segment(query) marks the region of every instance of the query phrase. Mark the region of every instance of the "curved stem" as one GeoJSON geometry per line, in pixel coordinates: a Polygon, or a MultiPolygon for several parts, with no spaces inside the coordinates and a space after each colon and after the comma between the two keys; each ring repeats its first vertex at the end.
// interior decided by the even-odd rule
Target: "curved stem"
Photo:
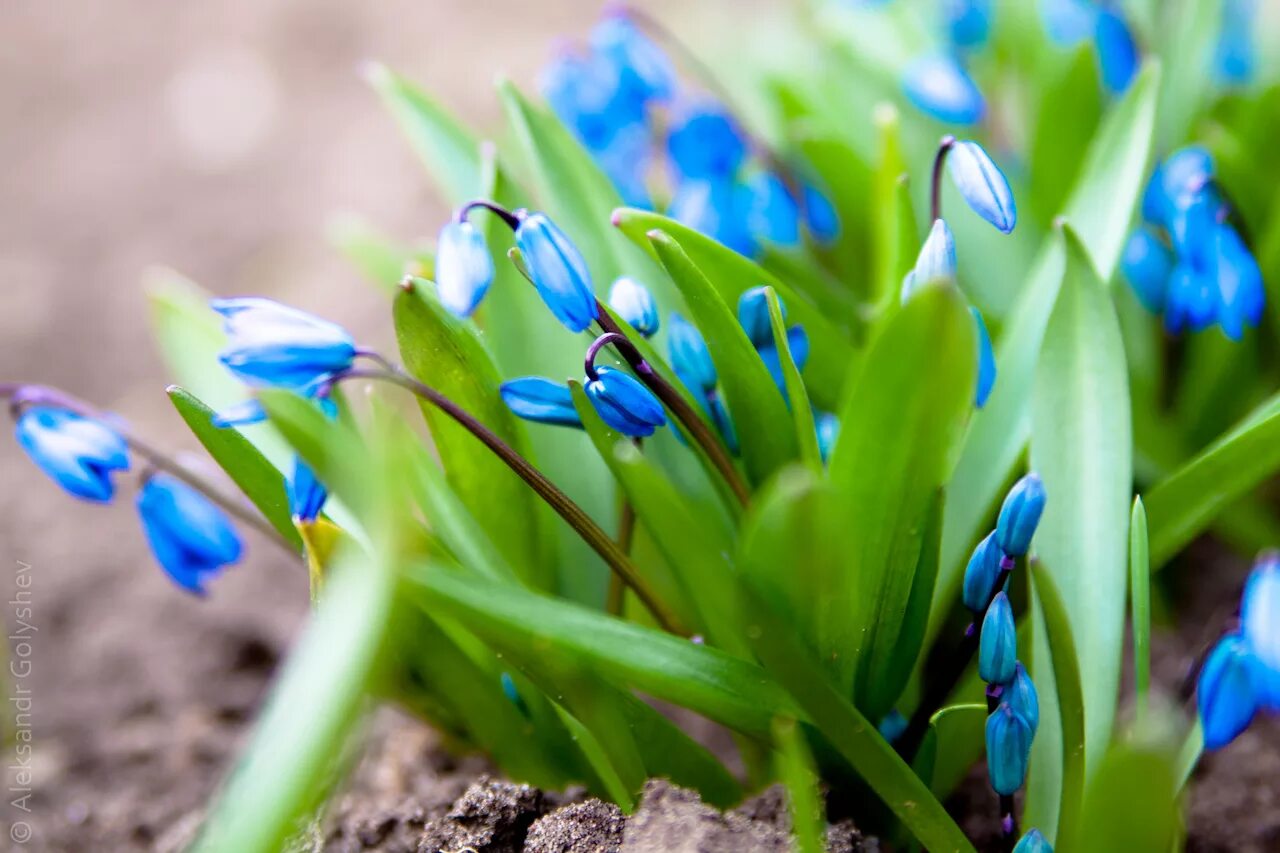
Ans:
{"type": "Polygon", "coordinates": [[[930,225],[941,218],[941,187],[942,171],[947,155],[957,142],[953,135],[946,135],[940,141],[933,167],[931,185],[931,214],[930,225]]]}
{"type": "Polygon", "coordinates": [[[135,453],[155,469],[165,471],[203,494],[213,503],[248,526],[256,530],[295,557],[299,554],[266,519],[240,502],[228,496],[204,478],[134,433],[124,424],[112,421],[94,406],[57,388],[19,383],[0,383],[0,399],[9,398],[15,415],[22,405],[45,404],[70,411],[81,416],[109,423],[111,429],[116,432],[135,453]]]}
{"type": "Polygon", "coordinates": [[[750,499],[750,491],[739,475],[721,442],[683,396],[654,370],[597,299],[597,320],[603,332],[618,336],[613,341],[618,351],[639,377],[683,425],[690,438],[701,447],[741,504],[746,507],[750,499]]]}
{"type": "Polygon", "coordinates": [[[625,347],[631,347],[630,341],[620,333],[606,332],[595,339],[588,348],[584,357],[584,372],[589,381],[598,381],[598,374],[595,367],[595,361],[600,349],[612,342],[620,350],[625,347]]]}
{"type": "Polygon", "coordinates": [[[474,209],[484,209],[497,216],[514,232],[520,225],[521,217],[498,203],[481,199],[472,201],[459,208],[456,214],[456,221],[461,222],[466,221],[468,214],[474,209]]]}
{"type": "Polygon", "coordinates": [[[468,430],[523,480],[591,545],[623,582],[631,587],[665,630],[678,634],[675,620],[645,586],[630,558],[587,513],[528,461],[471,414],[435,389],[397,368],[391,371],[352,369],[337,375],[334,382],[357,378],[375,379],[398,385],[431,404],[468,430]]]}

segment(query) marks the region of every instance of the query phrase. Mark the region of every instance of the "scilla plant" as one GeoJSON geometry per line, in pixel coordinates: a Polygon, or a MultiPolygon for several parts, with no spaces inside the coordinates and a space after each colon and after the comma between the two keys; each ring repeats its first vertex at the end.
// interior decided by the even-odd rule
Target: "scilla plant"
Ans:
{"type": "Polygon", "coordinates": [[[1280,540],[1275,514],[1253,491],[1280,466],[1280,409],[1268,287],[1280,280],[1280,204],[1274,199],[1276,106],[1247,2],[1111,3],[893,2],[811,3],[768,27],[769,50],[739,52],[731,70],[713,72],[668,31],[635,9],[610,8],[582,46],[558,54],[541,80],[545,105],[500,81],[510,145],[482,142],[408,81],[377,65],[367,75],[455,208],[431,249],[405,249],[352,226],[335,235],[342,249],[388,292],[399,353],[364,348],[342,326],[263,298],[206,299],[172,279],[154,293],[156,329],[181,383],[168,392],[186,423],[242,494],[233,496],[141,438],[117,417],[42,385],[5,384],[22,447],[70,494],[110,501],[125,470],[140,469],[139,516],[159,563],[181,587],[199,593],[241,555],[240,527],[254,525],[308,567],[315,610],[240,761],[211,809],[197,845],[205,851],[277,850],[303,829],[337,779],[364,712],[392,701],[431,720],[456,748],[482,749],[509,776],[557,790],[576,783],[630,811],[647,777],[667,777],[723,807],[776,780],[788,788],[798,849],[823,850],[822,792],[869,831],[935,851],[974,849],[941,802],[985,755],[991,834],[1006,850],[1169,850],[1180,834],[1178,800],[1202,748],[1221,748],[1278,698],[1280,598],[1275,557],[1263,556],[1244,593],[1242,617],[1208,653],[1187,718],[1150,695],[1150,575],[1206,531],[1247,552],[1280,540]],[[649,699],[713,720],[734,734],[743,773],[691,738],[649,699]],[[1127,655],[1136,674],[1132,713],[1123,716],[1120,672],[1127,655]]]}

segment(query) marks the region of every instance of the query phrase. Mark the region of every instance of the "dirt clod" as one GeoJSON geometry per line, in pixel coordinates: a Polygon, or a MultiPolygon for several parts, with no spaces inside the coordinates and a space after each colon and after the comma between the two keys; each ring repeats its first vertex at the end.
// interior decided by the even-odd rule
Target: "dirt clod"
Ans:
{"type": "Polygon", "coordinates": [[[543,814],[546,806],[542,792],[529,786],[496,781],[483,777],[470,787],[444,817],[430,822],[426,827],[419,845],[419,853],[454,853],[469,848],[477,853],[521,853],[526,835],[533,822],[543,814]]]}
{"type": "Polygon", "coordinates": [[[615,805],[593,799],[563,807],[540,818],[531,826],[525,842],[524,853],[620,853],[623,836],[625,819],[620,809],[615,805]]]}

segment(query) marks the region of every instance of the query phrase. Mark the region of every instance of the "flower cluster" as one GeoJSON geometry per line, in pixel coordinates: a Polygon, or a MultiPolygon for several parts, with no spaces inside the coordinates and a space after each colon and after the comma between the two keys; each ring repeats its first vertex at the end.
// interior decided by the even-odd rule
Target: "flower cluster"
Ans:
{"type": "Polygon", "coordinates": [[[1259,557],[1246,583],[1242,597],[1239,623],[1213,646],[1203,664],[1197,682],[1197,704],[1206,750],[1218,750],[1232,742],[1250,723],[1260,709],[1274,713],[1280,709],[1280,632],[1275,631],[1280,616],[1280,553],[1268,552],[1259,557]]]}
{"type": "Polygon", "coordinates": [[[542,89],[554,112],[610,178],[627,204],[644,208],[655,207],[654,185],[663,164],[669,177],[668,215],[753,258],[766,245],[792,247],[801,244],[803,229],[820,244],[836,238],[840,225],[829,199],[810,180],[800,180],[742,128],[727,103],[682,85],[668,56],[641,28],[658,26],[635,11],[614,10],[593,29],[585,50],[566,47],[543,74],[542,89]]]}
{"type": "Polygon", "coordinates": [[[1266,299],[1260,268],[1238,231],[1229,222],[1231,208],[1214,179],[1214,160],[1202,147],[1187,147],[1176,152],[1156,166],[1145,191],[1142,207],[1143,224],[1130,238],[1121,261],[1124,273],[1139,301],[1151,312],[1161,316],[1168,332],[1200,331],[1216,323],[1229,338],[1239,341],[1246,328],[1258,325],[1266,299]]]}

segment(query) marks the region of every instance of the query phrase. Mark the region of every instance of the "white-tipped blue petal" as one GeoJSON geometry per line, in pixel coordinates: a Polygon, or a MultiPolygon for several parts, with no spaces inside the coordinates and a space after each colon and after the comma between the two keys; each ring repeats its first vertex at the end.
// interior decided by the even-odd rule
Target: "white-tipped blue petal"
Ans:
{"type": "Polygon", "coordinates": [[[584,331],[596,317],[596,303],[589,270],[580,252],[564,232],[542,213],[532,213],[524,216],[515,232],[515,239],[536,288],[544,302],[556,318],[572,332],[584,331]]]}
{"type": "Polygon", "coordinates": [[[646,437],[652,435],[657,428],[666,424],[667,420],[662,404],[650,390],[633,377],[619,370],[601,366],[597,371],[598,378],[587,382],[585,386],[586,394],[603,421],[612,428],[625,435],[633,437],[646,437]]]}
{"type": "Polygon", "coordinates": [[[438,238],[435,274],[440,301],[449,312],[460,317],[468,317],[473,313],[487,292],[494,275],[493,261],[482,232],[469,222],[450,221],[442,229],[438,238]]]}
{"type": "Polygon", "coordinates": [[[16,421],[15,432],[19,444],[37,466],[67,492],[75,497],[92,502],[108,502],[114,495],[113,472],[129,469],[128,448],[123,438],[103,422],[62,409],[43,405],[34,405],[25,409],[16,421]]]}
{"type": "Polygon", "coordinates": [[[626,276],[617,278],[611,287],[608,299],[608,306],[645,338],[651,337],[659,331],[660,319],[656,303],[649,289],[634,279],[626,276]]]}
{"type": "Polygon", "coordinates": [[[952,233],[944,220],[938,219],[934,223],[917,257],[915,266],[904,278],[900,298],[903,305],[925,284],[932,281],[955,282],[957,267],[955,243],[952,233]]]}
{"type": "Polygon", "coordinates": [[[947,166],[953,181],[968,205],[977,213],[1003,233],[1010,234],[1016,225],[1017,214],[1015,201],[1006,177],[978,143],[970,141],[957,141],[947,156],[947,166]]]}
{"type": "Polygon", "coordinates": [[[581,421],[574,405],[571,392],[567,385],[540,376],[529,376],[506,381],[500,387],[500,395],[512,412],[523,419],[541,423],[574,427],[582,427],[581,421]]]}
{"type": "Polygon", "coordinates": [[[1280,562],[1273,553],[1261,557],[1252,571],[1246,584],[1242,600],[1241,617],[1241,628],[1244,640],[1257,665],[1256,686],[1260,701],[1273,709],[1280,709],[1280,562]]]}
{"type": "Polygon", "coordinates": [[[970,125],[980,121],[985,111],[985,102],[975,83],[955,59],[942,53],[918,58],[905,69],[903,80],[904,92],[911,103],[928,115],[942,122],[961,125],[970,125]]]}
{"type": "Polygon", "coordinates": [[[219,360],[242,381],[258,387],[280,387],[301,391],[311,386],[320,378],[347,369],[355,356],[355,342],[342,327],[304,312],[264,298],[214,299],[209,305],[223,317],[229,345],[219,355],[219,360]]]}

